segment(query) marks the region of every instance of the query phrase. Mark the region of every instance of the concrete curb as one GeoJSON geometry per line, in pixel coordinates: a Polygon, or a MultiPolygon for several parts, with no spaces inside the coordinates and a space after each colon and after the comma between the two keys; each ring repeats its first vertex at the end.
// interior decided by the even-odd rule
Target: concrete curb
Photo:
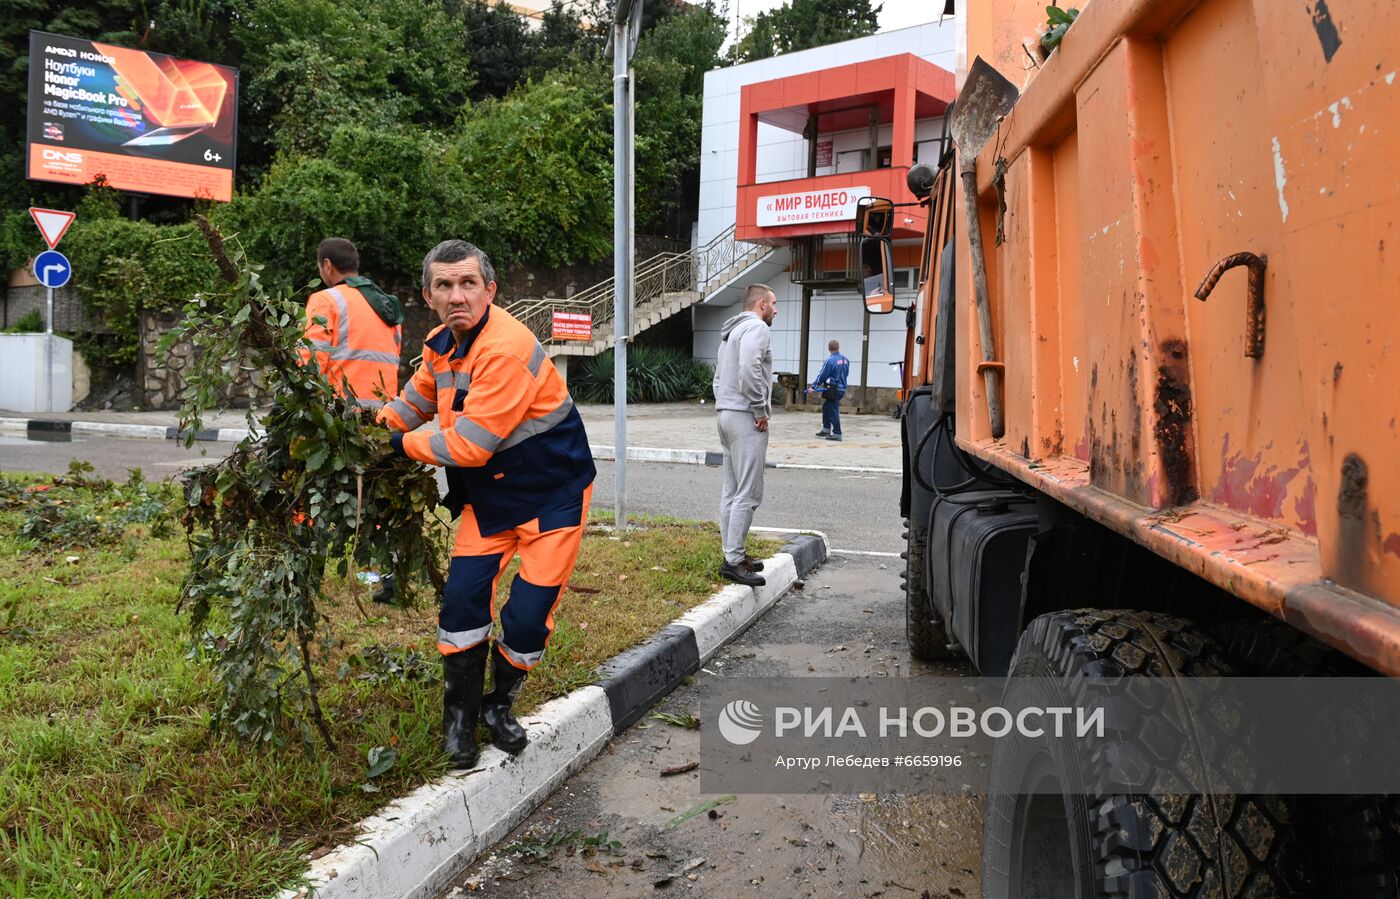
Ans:
{"type": "MultiPolygon", "coordinates": [[[[0,431],[15,430],[46,434],[45,439],[64,440],[66,435],[85,435],[148,439],[179,439],[183,434],[178,428],[171,426],[100,422],[38,420],[14,418],[0,418],[0,431]]],[[[705,465],[716,467],[722,465],[723,455],[719,451],[647,447],[627,447],[628,461],[705,465]]],[[[809,465],[793,463],[768,462],[766,468],[887,474],[901,474],[901,469],[876,467],[809,465]]],[[[238,442],[248,437],[251,431],[246,428],[208,428],[196,432],[195,440],[201,442],[238,442]]],[[[616,461],[615,445],[590,444],[593,458],[600,461],[616,461]]]]}
{"type": "MultiPolygon", "coordinates": [[[[658,462],[677,464],[707,464],[707,457],[712,454],[702,450],[690,450],[642,447],[627,447],[627,457],[628,461],[658,462]]],[[[616,461],[615,446],[591,444],[590,449],[595,460],[616,461]]]]}
{"type": "Polygon", "coordinates": [[[827,559],[827,541],[822,534],[799,533],[776,555],[764,561],[767,584],[757,589],[731,584],[657,633],[652,639],[611,659],[600,668],[601,681],[543,705],[535,715],[520,718],[530,733],[530,745],[514,759],[491,746],[484,747],[478,768],[445,777],[395,801],[362,822],[356,842],[338,848],[314,862],[306,874],[308,886],[282,891],[278,899],[427,899],[446,887],[449,882],[529,815],[560,784],[599,754],[610,740],[637,720],[724,645],[748,628],[799,580],[827,559]]]}
{"type": "MultiPolygon", "coordinates": [[[[68,421],[37,419],[0,418],[0,431],[16,430],[34,434],[67,435],[71,440],[71,435],[104,436],[143,439],[174,440],[188,434],[175,426],[106,422],[68,421]]],[[[246,428],[205,428],[195,433],[195,440],[201,442],[238,442],[248,437],[251,431],[246,428]]]]}

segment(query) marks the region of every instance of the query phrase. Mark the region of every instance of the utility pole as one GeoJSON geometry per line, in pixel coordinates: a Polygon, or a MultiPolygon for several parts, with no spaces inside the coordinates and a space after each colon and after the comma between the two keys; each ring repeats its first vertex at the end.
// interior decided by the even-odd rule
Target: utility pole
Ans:
{"type": "Polygon", "coordinates": [[[627,351],[630,340],[635,252],[634,239],[633,107],[634,93],[630,64],[640,29],[642,0],[618,0],[614,17],[611,47],[614,66],[613,88],[614,104],[614,292],[615,367],[614,374],[615,454],[615,525],[620,530],[626,528],[626,471],[627,351]]]}

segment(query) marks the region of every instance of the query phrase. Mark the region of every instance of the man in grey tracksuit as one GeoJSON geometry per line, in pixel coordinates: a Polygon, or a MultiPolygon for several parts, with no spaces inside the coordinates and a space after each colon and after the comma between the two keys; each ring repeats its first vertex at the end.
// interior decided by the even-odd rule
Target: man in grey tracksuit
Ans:
{"type": "Polygon", "coordinates": [[[717,424],[723,451],[723,487],[720,518],[720,529],[724,558],[719,574],[729,580],[753,587],[767,583],[759,573],[763,564],[744,554],[745,542],[754,514],[762,499],[765,461],[768,444],[773,370],[770,327],[776,315],[776,298],[772,288],[757,284],[747,287],[742,312],[724,322],[713,386],[718,414],[717,424]]]}

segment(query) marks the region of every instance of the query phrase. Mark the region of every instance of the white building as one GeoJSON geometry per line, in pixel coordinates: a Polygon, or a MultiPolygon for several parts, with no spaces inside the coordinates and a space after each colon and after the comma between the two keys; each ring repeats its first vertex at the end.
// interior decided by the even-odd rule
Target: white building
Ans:
{"type": "MultiPolygon", "coordinates": [[[[956,18],[944,20],[709,72],[705,76],[699,212],[694,244],[721,254],[732,232],[747,270],[692,308],[694,356],[714,362],[723,321],[737,312],[744,286],[766,282],[778,295],[778,315],[773,326],[774,367],[776,372],[799,372],[809,382],[827,355],[827,341],[835,338],[852,363],[850,387],[898,387],[906,333],[904,314],[866,316],[854,281],[861,269],[853,237],[855,200],[871,194],[912,203],[904,178],[914,161],[937,162],[945,107],[953,96],[956,18]]],[[[896,227],[896,289],[911,301],[924,213],[901,208],[896,227]]],[[[732,269],[714,282],[715,288],[735,275],[732,269]]]]}

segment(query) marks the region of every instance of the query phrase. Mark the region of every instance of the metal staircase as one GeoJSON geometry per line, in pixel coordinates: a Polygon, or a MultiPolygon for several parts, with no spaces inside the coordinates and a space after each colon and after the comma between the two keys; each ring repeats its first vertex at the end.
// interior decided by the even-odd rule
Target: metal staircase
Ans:
{"type": "MultiPolygon", "coordinates": [[[[685,253],[661,253],[647,259],[636,268],[634,282],[634,303],[630,332],[633,337],[663,320],[715,295],[751,269],[773,256],[775,248],[737,242],[732,226],[704,246],[685,253]]],[[[566,299],[524,299],[508,307],[511,314],[526,324],[552,355],[594,356],[612,346],[615,341],[614,326],[615,280],[611,278],[566,299]],[[554,340],[552,334],[553,315],[556,311],[590,314],[592,323],[593,340],[554,340]]]]}

